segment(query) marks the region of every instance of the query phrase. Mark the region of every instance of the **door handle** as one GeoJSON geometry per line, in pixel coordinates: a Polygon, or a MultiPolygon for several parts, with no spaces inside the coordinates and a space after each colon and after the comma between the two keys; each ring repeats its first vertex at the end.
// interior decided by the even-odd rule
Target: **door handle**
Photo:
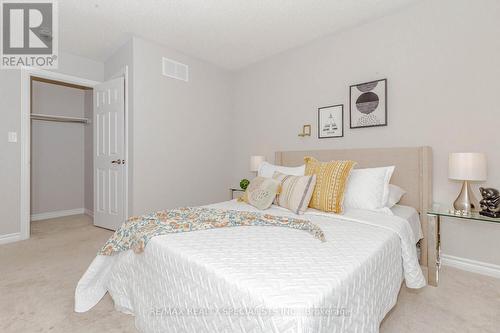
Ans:
{"type": "Polygon", "coordinates": [[[125,160],[122,160],[119,159],[111,161],[112,164],[118,164],[118,165],[126,163],[125,162],[125,160]]]}

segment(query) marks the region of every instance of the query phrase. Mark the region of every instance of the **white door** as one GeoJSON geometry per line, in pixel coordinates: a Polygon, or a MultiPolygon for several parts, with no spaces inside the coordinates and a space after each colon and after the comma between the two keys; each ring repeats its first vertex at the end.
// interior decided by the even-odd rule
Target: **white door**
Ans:
{"type": "Polygon", "coordinates": [[[103,83],[94,87],[94,114],[93,118],[94,130],[94,224],[100,227],[115,230],[125,221],[125,165],[125,146],[124,127],[125,109],[124,78],[120,77],[103,83]]]}

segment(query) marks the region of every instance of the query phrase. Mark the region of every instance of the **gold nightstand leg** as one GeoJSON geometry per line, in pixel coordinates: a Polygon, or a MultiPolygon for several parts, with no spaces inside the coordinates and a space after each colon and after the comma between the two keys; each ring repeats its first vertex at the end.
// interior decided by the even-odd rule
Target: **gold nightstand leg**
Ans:
{"type": "Polygon", "coordinates": [[[440,217],[436,215],[428,215],[428,239],[427,243],[428,249],[427,253],[428,257],[428,284],[432,286],[438,286],[439,275],[440,259],[440,217]]]}

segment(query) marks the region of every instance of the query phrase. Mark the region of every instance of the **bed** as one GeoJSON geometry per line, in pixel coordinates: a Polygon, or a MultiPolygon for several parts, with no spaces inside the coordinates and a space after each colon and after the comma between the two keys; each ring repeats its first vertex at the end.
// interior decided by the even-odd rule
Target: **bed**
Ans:
{"type": "MultiPolygon", "coordinates": [[[[154,237],[141,255],[128,251],[112,256],[97,256],[78,284],[75,295],[75,312],[89,311],[108,291],[112,297],[117,310],[134,315],[137,329],[141,332],[378,332],[380,323],[390,309],[394,306],[403,280],[409,288],[421,288],[426,284],[417,257],[416,240],[422,236],[421,243],[426,241],[426,224],[423,218],[419,237],[404,213],[389,215],[353,209],[338,215],[309,210],[301,217],[321,226],[327,241],[323,243],[299,230],[268,227],[243,227],[208,230],[154,237]]],[[[406,189],[408,193],[400,204],[422,213],[430,202],[431,154],[429,147],[339,150],[276,153],[276,163],[287,166],[300,165],[305,154],[322,160],[343,159],[349,158],[358,161],[360,167],[397,166],[391,182],[406,189]]],[[[235,201],[209,205],[214,208],[253,211],[254,207],[235,201]]],[[[294,216],[292,212],[273,206],[267,214],[294,216]]],[[[426,246],[422,246],[421,264],[425,264],[426,246]]]]}

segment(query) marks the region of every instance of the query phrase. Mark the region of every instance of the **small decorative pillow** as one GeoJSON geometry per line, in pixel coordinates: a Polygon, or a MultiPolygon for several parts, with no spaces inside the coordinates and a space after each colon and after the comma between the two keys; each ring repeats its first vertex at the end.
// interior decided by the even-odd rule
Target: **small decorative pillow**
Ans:
{"type": "Polygon", "coordinates": [[[306,168],[305,175],[316,175],[316,183],[309,206],[316,209],[327,212],[342,213],[345,188],[350,174],[356,162],[348,160],[344,160],[325,162],[320,162],[314,158],[310,157],[305,157],[306,168]]]}
{"type": "Polygon", "coordinates": [[[388,186],[389,190],[389,194],[388,199],[385,206],[389,208],[391,208],[395,205],[400,202],[401,198],[407,193],[405,190],[398,186],[397,185],[389,184],[388,186]]]}
{"type": "Polygon", "coordinates": [[[246,190],[244,194],[241,198],[241,200],[261,210],[265,210],[271,206],[280,188],[280,182],[274,179],[261,177],[257,177],[251,181],[246,190]]]}
{"type": "Polygon", "coordinates": [[[309,205],[316,182],[316,175],[302,176],[296,176],[288,175],[275,171],[273,177],[273,178],[279,181],[281,185],[281,189],[275,200],[275,204],[288,209],[297,214],[303,214],[309,205]]]}

